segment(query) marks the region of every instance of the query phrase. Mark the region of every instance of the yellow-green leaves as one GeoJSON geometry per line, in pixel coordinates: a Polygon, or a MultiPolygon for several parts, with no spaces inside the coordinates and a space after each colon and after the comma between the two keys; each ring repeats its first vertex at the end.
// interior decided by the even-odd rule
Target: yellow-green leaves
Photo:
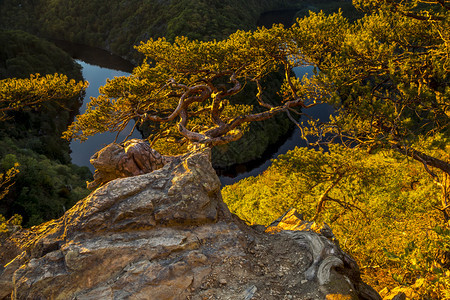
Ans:
{"type": "MultiPolygon", "coordinates": [[[[420,276],[426,277],[426,285],[436,291],[441,296],[444,287],[450,288],[448,278],[440,277],[443,282],[436,284],[431,277],[437,272],[426,268],[432,266],[433,260],[439,249],[446,249],[450,246],[449,231],[434,233],[434,226],[441,221],[441,213],[432,207],[439,204],[440,191],[438,186],[431,181],[420,163],[404,159],[393,151],[370,153],[360,149],[348,149],[335,144],[327,151],[319,151],[312,149],[298,148],[281,156],[261,175],[248,178],[222,189],[222,195],[230,210],[251,224],[269,224],[280,216],[289,208],[295,208],[309,220],[316,214],[318,202],[324,193],[328,192],[318,219],[330,225],[344,250],[351,254],[358,262],[362,269],[364,280],[378,290],[396,284],[390,274],[399,274],[405,278],[403,284],[411,284],[420,276]],[[413,240],[416,246],[415,251],[411,251],[405,256],[401,255],[413,240]],[[415,259],[417,263],[417,271],[409,268],[415,259]]],[[[428,291],[422,288],[421,293],[426,295],[428,291]]]]}
{"type": "Polygon", "coordinates": [[[14,183],[14,177],[20,172],[19,169],[19,163],[15,162],[13,167],[9,169],[5,172],[4,173],[0,173],[0,200],[8,193],[10,188],[14,183]]]}
{"type": "Polygon", "coordinates": [[[271,29],[259,29],[254,32],[237,31],[222,41],[217,41],[203,42],[194,40],[190,40],[185,37],[177,37],[174,43],[170,43],[164,38],[160,38],[156,40],[151,39],[137,47],[138,51],[146,55],[149,62],[155,64],[155,68],[157,67],[171,73],[174,79],[178,80],[182,77],[187,79],[192,76],[195,80],[212,72],[218,73],[231,71],[235,73],[239,76],[255,76],[255,74],[263,74],[270,71],[284,59],[287,54],[284,43],[289,43],[286,37],[287,31],[281,26],[276,26],[271,29]]]}
{"type": "Polygon", "coordinates": [[[89,135],[108,130],[117,131],[134,118],[141,125],[146,121],[151,139],[166,136],[169,131],[177,142],[184,138],[192,142],[215,143],[220,135],[237,136],[244,123],[263,120],[296,107],[302,107],[302,113],[308,113],[307,108],[325,102],[335,106],[339,115],[329,122],[303,131],[316,135],[327,133],[334,137],[340,136],[348,144],[372,147],[409,147],[423,137],[450,131],[448,100],[450,96],[448,31],[449,25],[448,12],[433,10],[435,2],[422,3],[417,15],[425,17],[427,11],[438,18],[423,19],[409,13],[419,8],[417,0],[410,6],[403,2],[392,8],[393,1],[358,1],[361,6],[374,8],[363,18],[351,24],[340,12],[328,16],[322,12],[300,19],[290,29],[279,25],[270,29],[260,28],[254,31],[237,31],[224,40],[206,42],[179,37],[170,42],[166,38],[151,39],[136,48],[147,58],[129,77],[112,79],[101,90],[101,96],[93,100],[86,114],[71,126],[66,136],[84,139],[89,135]],[[264,94],[269,76],[280,71],[284,73],[284,81],[279,92],[282,100],[271,101],[264,94]],[[310,78],[297,79],[293,75],[293,67],[311,64],[321,71],[310,78]],[[249,101],[236,100],[235,95],[252,84],[256,89],[247,89],[249,101]],[[239,104],[252,104],[254,108],[251,113],[239,104]],[[149,122],[158,123],[169,122],[171,128],[157,124],[148,125],[149,122]],[[233,119],[226,115],[226,111],[234,111],[233,119]]]}
{"type": "Polygon", "coordinates": [[[100,90],[101,95],[91,101],[85,114],[77,117],[77,121],[69,127],[64,137],[85,139],[90,135],[105,131],[120,131],[129,122],[134,119],[149,135],[149,140],[162,139],[179,142],[186,140],[211,146],[226,143],[240,138],[245,130],[248,122],[265,120],[292,107],[301,106],[303,98],[299,97],[288,98],[285,102],[270,101],[271,104],[262,105],[264,109],[255,109],[253,105],[257,103],[256,98],[261,96],[265,90],[262,86],[256,93],[250,88],[245,91],[250,99],[239,99],[234,96],[242,91],[246,85],[260,85],[269,74],[278,72],[283,65],[289,79],[291,67],[304,63],[289,57],[295,47],[289,37],[288,31],[280,25],[269,29],[262,28],[252,32],[238,31],[224,40],[204,42],[178,36],[172,44],[164,38],[152,39],[136,48],[147,57],[142,65],[136,68],[130,76],[110,80],[100,90]]]}
{"type": "Polygon", "coordinates": [[[77,82],[74,80],[68,80],[67,76],[58,74],[42,76],[37,74],[31,75],[29,79],[23,79],[9,78],[0,81],[0,121],[8,118],[8,112],[26,109],[36,108],[43,103],[47,101],[61,101],[60,104],[64,107],[63,101],[72,98],[81,96],[88,84],[87,82],[77,82]]]}

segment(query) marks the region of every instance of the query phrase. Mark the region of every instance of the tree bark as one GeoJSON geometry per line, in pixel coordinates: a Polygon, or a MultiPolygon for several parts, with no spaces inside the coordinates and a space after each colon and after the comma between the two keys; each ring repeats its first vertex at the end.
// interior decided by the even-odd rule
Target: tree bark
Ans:
{"type": "Polygon", "coordinates": [[[411,148],[407,148],[402,146],[398,144],[394,144],[394,149],[401,153],[410,157],[422,163],[429,174],[430,173],[433,177],[438,176],[432,172],[428,167],[429,166],[439,169],[450,176],[450,163],[440,159],[433,157],[422,152],[411,148]]]}
{"type": "Polygon", "coordinates": [[[340,181],[343,177],[343,174],[339,173],[338,177],[335,180],[328,188],[324,191],[319,199],[317,206],[315,215],[313,216],[312,221],[315,221],[319,216],[319,215],[323,209],[325,202],[330,198],[328,195],[328,194],[340,181]]]}

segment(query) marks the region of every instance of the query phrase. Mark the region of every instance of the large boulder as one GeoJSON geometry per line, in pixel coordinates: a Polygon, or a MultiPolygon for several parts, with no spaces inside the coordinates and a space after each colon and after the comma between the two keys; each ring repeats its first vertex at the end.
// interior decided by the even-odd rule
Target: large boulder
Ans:
{"type": "MultiPolygon", "coordinates": [[[[274,223],[271,228],[249,227],[229,212],[221,198],[219,181],[210,162],[210,152],[207,150],[176,158],[162,168],[147,174],[113,180],[96,190],[89,196],[79,202],[61,218],[14,234],[0,246],[0,299],[41,299],[277,299],[380,299],[377,293],[361,281],[356,263],[344,253],[330,235],[318,233],[312,230],[286,230],[280,227],[283,222],[274,223]]],[[[291,219],[296,215],[292,213],[287,216],[291,219]]]]}

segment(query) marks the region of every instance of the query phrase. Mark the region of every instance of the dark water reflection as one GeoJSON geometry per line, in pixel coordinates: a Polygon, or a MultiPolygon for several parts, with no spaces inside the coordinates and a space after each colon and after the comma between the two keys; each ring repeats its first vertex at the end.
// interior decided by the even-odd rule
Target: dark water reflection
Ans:
{"type": "MultiPolygon", "coordinates": [[[[293,149],[297,146],[306,146],[305,142],[301,139],[299,130],[296,127],[292,132],[276,144],[269,147],[261,157],[247,163],[232,166],[224,170],[218,171],[220,179],[223,185],[231,184],[250,176],[257,176],[270,166],[271,160],[288,151],[293,149]]],[[[119,76],[128,76],[130,73],[94,65],[78,59],[77,61],[83,68],[82,70],[83,76],[90,84],[86,92],[86,96],[83,105],[80,109],[80,115],[84,112],[89,101],[90,97],[97,97],[99,88],[106,84],[107,78],[112,79],[119,76]]],[[[90,157],[96,152],[116,139],[116,133],[110,133],[108,132],[90,137],[85,142],[71,141],[71,155],[73,163],[82,166],[87,166],[94,172],[93,166],[89,162],[90,157]]],[[[333,110],[329,105],[322,105],[311,108],[306,112],[322,121],[326,121],[333,110]]],[[[312,74],[313,67],[302,67],[294,70],[298,77],[302,77],[306,74],[312,74]]],[[[132,129],[132,123],[119,135],[117,141],[122,141],[132,129]]],[[[135,131],[132,136],[134,138],[141,138],[139,132],[135,131]]]]}
{"type": "MultiPolygon", "coordinates": [[[[112,54],[107,51],[102,49],[60,40],[52,40],[56,45],[71,55],[82,67],[82,74],[85,80],[89,82],[89,86],[86,91],[84,102],[80,110],[79,114],[83,114],[91,97],[97,97],[99,94],[99,88],[106,84],[106,79],[113,79],[114,77],[129,76],[135,66],[130,62],[117,55],[112,54]]],[[[86,142],[73,141],[70,143],[72,163],[82,166],[88,166],[93,173],[94,168],[89,162],[90,157],[96,152],[108,144],[114,141],[116,137],[116,133],[108,133],[99,134],[89,137],[86,142]]],[[[121,132],[117,139],[120,143],[132,130],[133,124],[129,124],[125,130],[121,132]]],[[[131,136],[135,138],[141,138],[141,136],[137,131],[131,136]]]]}
{"type": "MultiPolygon", "coordinates": [[[[80,44],[73,43],[65,41],[57,40],[50,40],[56,45],[72,56],[76,60],[80,60],[85,63],[99,67],[103,69],[109,69],[122,71],[130,74],[135,66],[127,60],[117,55],[112,54],[105,50],[80,44]]],[[[98,74],[103,71],[97,71],[98,74]]],[[[89,72],[93,70],[90,68],[89,72]]]]}
{"type": "MultiPolygon", "coordinates": [[[[76,60],[83,68],[82,70],[83,76],[89,83],[89,87],[87,88],[84,102],[80,110],[80,114],[84,113],[86,106],[89,101],[90,97],[97,97],[99,94],[99,88],[106,84],[107,79],[113,79],[114,77],[127,76],[131,73],[102,67],[90,64],[81,60],[76,60]]],[[[88,138],[86,142],[73,141],[70,143],[72,163],[82,166],[88,166],[93,173],[94,167],[89,162],[90,157],[96,152],[108,144],[114,141],[116,137],[116,133],[106,132],[108,133],[97,134],[88,138]]],[[[117,140],[119,142],[123,140],[131,131],[134,124],[129,124],[125,130],[121,132],[117,140]]],[[[135,138],[141,138],[140,132],[135,131],[132,136],[135,138]]]]}

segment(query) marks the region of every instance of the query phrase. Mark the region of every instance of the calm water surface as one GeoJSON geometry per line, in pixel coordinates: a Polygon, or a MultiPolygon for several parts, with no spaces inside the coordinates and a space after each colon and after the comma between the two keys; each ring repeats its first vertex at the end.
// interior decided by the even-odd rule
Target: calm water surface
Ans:
{"type": "MultiPolygon", "coordinates": [[[[87,63],[81,60],[76,60],[83,68],[82,70],[83,76],[89,83],[83,105],[80,109],[80,114],[85,112],[87,104],[89,101],[90,97],[97,97],[99,94],[99,88],[106,84],[107,79],[113,79],[114,77],[127,76],[131,74],[126,72],[107,68],[87,63]]],[[[114,141],[117,133],[113,133],[107,132],[108,133],[97,134],[88,138],[88,140],[83,142],[73,141],[70,143],[72,163],[82,166],[88,166],[92,172],[96,169],[89,163],[90,157],[96,152],[108,144],[114,141]]],[[[120,143],[130,132],[134,124],[129,124],[125,130],[121,132],[117,140],[120,143]]],[[[140,132],[135,131],[132,137],[137,138],[141,138],[140,132]]]]}

